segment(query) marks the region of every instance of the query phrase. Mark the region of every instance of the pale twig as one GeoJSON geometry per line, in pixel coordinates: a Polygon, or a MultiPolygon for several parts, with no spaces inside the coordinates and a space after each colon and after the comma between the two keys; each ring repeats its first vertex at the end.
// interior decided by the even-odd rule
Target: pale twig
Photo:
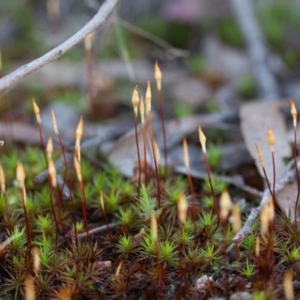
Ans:
{"type": "MultiPolygon", "coordinates": [[[[261,199],[260,203],[258,207],[252,209],[250,214],[247,219],[240,231],[234,236],[229,247],[228,248],[228,252],[233,249],[236,245],[240,245],[243,240],[249,235],[251,234],[252,230],[252,226],[255,221],[258,217],[261,211],[265,204],[267,204],[271,196],[271,192],[270,192],[269,188],[266,188],[261,199]]],[[[295,179],[296,174],[294,169],[288,169],[288,170],[283,178],[276,183],[275,188],[275,194],[279,192],[281,190],[288,184],[292,183],[295,179]]],[[[300,166],[300,161],[298,161],[297,163],[298,169],[300,166]]]]}
{"type": "MultiPolygon", "coordinates": [[[[105,225],[100,226],[90,230],[88,232],[84,232],[76,235],[78,239],[85,238],[89,235],[94,235],[92,234],[100,233],[107,230],[108,228],[110,229],[114,228],[118,226],[118,223],[114,222],[116,223],[112,223],[105,225]]],[[[73,237],[73,234],[68,234],[64,236],[67,237],[73,237]]]]}
{"type": "Polygon", "coordinates": [[[37,59],[29,63],[24,65],[18,69],[0,79],[0,91],[3,91],[16,83],[23,78],[53,61],[60,57],[68,50],[85,38],[89,34],[102,24],[107,18],[118,2],[118,0],[106,0],[102,5],[96,15],[82,28],[71,37],[60,45],[55,48],[37,59]]]}
{"type": "Polygon", "coordinates": [[[238,23],[246,42],[251,64],[252,70],[259,92],[260,97],[264,100],[278,100],[280,94],[276,80],[270,69],[268,62],[268,52],[264,37],[260,28],[254,12],[253,1],[249,0],[230,0],[231,5],[236,16],[238,23]]]}

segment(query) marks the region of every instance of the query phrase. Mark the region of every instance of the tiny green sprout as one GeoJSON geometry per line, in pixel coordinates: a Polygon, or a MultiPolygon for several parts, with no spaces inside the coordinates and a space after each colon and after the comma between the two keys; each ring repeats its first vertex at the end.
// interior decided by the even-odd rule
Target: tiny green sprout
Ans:
{"type": "Polygon", "coordinates": [[[81,161],[81,174],[84,181],[85,181],[90,177],[94,170],[92,165],[87,161],[83,159],[81,161]]]}
{"type": "Polygon", "coordinates": [[[212,266],[216,267],[216,263],[221,261],[222,257],[221,258],[221,253],[222,249],[218,248],[213,244],[211,244],[207,243],[205,247],[205,248],[200,249],[202,258],[203,258],[205,263],[207,263],[212,266]]]}
{"type": "Polygon", "coordinates": [[[216,220],[215,221],[215,216],[212,215],[212,212],[202,212],[199,218],[199,222],[202,229],[203,226],[204,228],[206,227],[208,228],[214,225],[216,220]]]}
{"type": "MultiPolygon", "coordinates": [[[[217,195],[219,194],[227,188],[227,184],[226,183],[219,180],[213,177],[211,177],[212,184],[215,194],[217,195]]],[[[205,179],[203,185],[203,189],[205,192],[210,194],[211,193],[211,189],[210,184],[208,179],[205,179]]]]}
{"type": "Polygon", "coordinates": [[[188,218],[183,226],[183,229],[185,232],[192,233],[194,232],[194,226],[193,221],[189,218],[188,218]]]}
{"type": "Polygon", "coordinates": [[[27,197],[26,206],[27,211],[29,215],[38,215],[39,208],[38,206],[32,198],[27,197]]]}
{"type": "Polygon", "coordinates": [[[300,261],[300,248],[298,248],[294,247],[291,251],[287,251],[287,252],[285,256],[286,257],[286,261],[291,264],[294,264],[300,261]]]}
{"type": "Polygon", "coordinates": [[[148,220],[150,219],[152,214],[154,214],[157,216],[160,214],[161,210],[156,210],[156,199],[153,198],[149,196],[147,189],[145,185],[142,185],[141,188],[141,194],[139,202],[140,213],[142,217],[146,220],[148,220]]]}
{"type": "Polygon", "coordinates": [[[268,299],[266,293],[267,292],[261,291],[256,291],[258,292],[254,292],[252,295],[252,296],[251,300],[264,300],[268,299]]]}
{"type": "Polygon", "coordinates": [[[245,238],[242,243],[242,247],[249,251],[254,253],[256,245],[256,238],[254,234],[250,235],[245,238]]]}
{"type": "Polygon", "coordinates": [[[204,196],[202,199],[203,207],[207,208],[208,209],[213,210],[214,208],[214,201],[213,197],[209,196],[204,196]]]}
{"type": "Polygon", "coordinates": [[[178,204],[179,200],[182,195],[183,191],[180,186],[174,185],[175,186],[167,190],[167,195],[163,205],[169,218],[174,222],[178,215],[178,204]]]}
{"type": "Polygon", "coordinates": [[[134,222],[135,221],[134,214],[133,210],[130,208],[120,208],[119,211],[119,213],[117,217],[118,218],[121,225],[131,226],[134,222]]]}
{"type": "Polygon", "coordinates": [[[38,246],[39,250],[39,254],[42,266],[49,266],[54,255],[54,243],[52,239],[47,237],[44,233],[43,235],[39,240],[34,242],[35,245],[38,246]]]}
{"type": "Polygon", "coordinates": [[[13,255],[12,258],[12,265],[14,269],[15,270],[19,271],[23,269],[24,267],[24,265],[25,261],[23,256],[17,255],[13,255]]]}
{"type": "Polygon", "coordinates": [[[144,240],[141,245],[142,247],[141,253],[147,256],[153,257],[156,256],[156,251],[157,249],[155,239],[154,241],[150,235],[148,235],[144,237],[144,240]]]}
{"type": "Polygon", "coordinates": [[[160,258],[163,263],[167,263],[174,264],[177,262],[177,255],[178,257],[177,251],[173,243],[172,243],[168,241],[164,241],[159,243],[159,252],[160,258]]]}
{"type": "Polygon", "coordinates": [[[27,240],[27,239],[24,226],[22,229],[15,225],[11,233],[8,234],[8,238],[12,236],[12,240],[10,244],[12,251],[18,253],[24,252],[26,248],[27,240]]]}
{"type": "Polygon", "coordinates": [[[186,245],[186,246],[191,244],[192,243],[194,238],[192,234],[183,230],[179,230],[181,231],[176,232],[173,238],[175,242],[179,244],[180,245],[186,245]]]}
{"type": "Polygon", "coordinates": [[[172,223],[168,223],[164,226],[160,226],[159,229],[159,236],[161,236],[161,239],[166,240],[172,240],[174,233],[174,225],[172,223]]]}
{"type": "Polygon", "coordinates": [[[105,208],[107,212],[112,212],[116,211],[119,207],[120,201],[121,200],[118,192],[111,190],[110,194],[108,195],[104,195],[104,198],[105,208]]]}
{"type": "Polygon", "coordinates": [[[104,190],[105,185],[107,180],[107,177],[105,173],[103,172],[99,172],[94,175],[92,179],[93,183],[94,186],[97,191],[101,191],[104,190]]]}
{"type": "Polygon", "coordinates": [[[50,194],[48,188],[43,188],[41,191],[36,193],[36,200],[37,198],[39,203],[41,207],[41,208],[46,210],[51,209],[51,201],[50,194]]]}
{"type": "Polygon", "coordinates": [[[122,236],[118,239],[117,247],[117,251],[126,256],[127,256],[134,251],[135,245],[135,244],[131,236],[124,236],[126,235],[122,236]]]}
{"type": "Polygon", "coordinates": [[[195,266],[196,266],[202,263],[203,261],[203,257],[202,257],[200,249],[196,248],[188,248],[184,254],[186,260],[190,265],[195,266]]]}
{"type": "Polygon", "coordinates": [[[86,230],[84,230],[84,225],[82,221],[77,221],[75,227],[76,225],[76,229],[77,233],[82,233],[86,230]]]}
{"type": "Polygon", "coordinates": [[[123,181],[123,182],[120,188],[122,196],[126,197],[127,199],[130,198],[134,198],[135,196],[135,189],[134,185],[131,182],[127,181],[123,181]]]}
{"type": "Polygon", "coordinates": [[[246,264],[244,268],[242,268],[241,273],[249,280],[253,278],[255,272],[255,268],[253,263],[252,265],[248,260],[246,260],[246,264]]]}
{"type": "Polygon", "coordinates": [[[36,224],[38,232],[40,232],[46,235],[52,235],[54,230],[54,225],[52,220],[48,214],[44,216],[38,216],[38,220],[37,218],[36,224]]]}
{"type": "Polygon", "coordinates": [[[221,153],[220,149],[213,144],[210,143],[208,146],[209,150],[207,153],[208,162],[212,168],[216,168],[220,165],[221,159],[221,153]]]}

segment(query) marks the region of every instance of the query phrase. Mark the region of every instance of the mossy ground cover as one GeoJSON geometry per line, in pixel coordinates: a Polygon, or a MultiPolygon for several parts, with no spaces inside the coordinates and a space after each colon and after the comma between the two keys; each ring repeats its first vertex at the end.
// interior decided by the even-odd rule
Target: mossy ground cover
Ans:
{"type": "MultiPolygon", "coordinates": [[[[140,179],[138,167],[134,179],[126,179],[111,165],[97,166],[82,156],[78,165],[66,165],[59,173],[73,194],[66,200],[53,182],[48,160],[49,150],[44,154],[40,147],[17,148],[8,146],[1,160],[1,196],[0,200],[1,220],[1,237],[2,243],[0,256],[1,272],[1,299],[30,299],[30,293],[34,293],[36,299],[117,299],[125,297],[129,299],[207,299],[211,297],[228,297],[237,292],[248,291],[253,299],[282,299],[284,291],[284,276],[292,271],[298,277],[300,237],[298,229],[290,219],[279,212],[275,219],[268,219],[266,226],[262,218],[254,226],[251,233],[239,246],[227,251],[233,236],[240,228],[252,205],[242,212],[238,203],[233,204],[228,193],[226,184],[215,180],[197,181],[174,174],[171,169],[158,166],[157,171],[148,165],[140,179]],[[38,185],[33,183],[36,175],[45,169],[49,168],[49,181],[38,185]]],[[[56,150],[49,155],[56,159],[64,150],[56,150]]],[[[299,287],[295,286],[296,294],[299,287]]]]}

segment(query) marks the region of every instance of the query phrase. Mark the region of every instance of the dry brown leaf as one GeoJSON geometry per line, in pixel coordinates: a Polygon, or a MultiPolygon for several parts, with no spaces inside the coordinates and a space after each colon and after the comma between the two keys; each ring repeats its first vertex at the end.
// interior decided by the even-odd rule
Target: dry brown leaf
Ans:
{"type": "Polygon", "coordinates": [[[271,128],[275,137],[275,159],[276,181],[282,177],[286,171],[283,159],[291,156],[291,151],[288,140],[284,118],[279,111],[279,104],[277,103],[256,101],[243,105],[240,111],[241,127],[242,133],[248,150],[250,154],[255,161],[258,169],[262,177],[264,178],[264,174],[259,162],[259,160],[255,144],[258,144],[261,150],[264,160],[266,172],[270,183],[272,184],[273,180],[273,168],[270,147],[267,141],[267,134],[268,128],[271,128]]]}
{"type": "MultiPolygon", "coordinates": [[[[291,219],[291,221],[294,221],[295,217],[294,216],[294,211],[297,195],[298,190],[298,186],[297,182],[292,182],[294,183],[288,184],[286,186],[276,193],[276,199],[279,204],[284,211],[291,219]]],[[[297,219],[299,219],[299,215],[298,214],[297,219]]]]}
{"type": "MultiPolygon", "coordinates": [[[[112,165],[118,169],[120,173],[127,177],[134,177],[134,169],[138,160],[137,147],[136,142],[135,131],[131,130],[119,139],[108,152],[106,155],[108,160],[112,165]]],[[[146,126],[146,156],[148,164],[153,165],[153,157],[151,149],[151,143],[149,133],[149,126],[146,126]]],[[[140,157],[144,161],[144,152],[143,139],[142,128],[140,125],[138,129],[138,137],[140,157]]]]}

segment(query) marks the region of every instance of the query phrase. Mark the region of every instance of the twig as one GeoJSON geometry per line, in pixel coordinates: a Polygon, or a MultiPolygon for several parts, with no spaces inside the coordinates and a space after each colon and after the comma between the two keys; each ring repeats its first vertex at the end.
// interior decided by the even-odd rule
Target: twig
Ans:
{"type": "Polygon", "coordinates": [[[258,87],[260,97],[265,100],[279,100],[279,92],[277,84],[275,79],[268,65],[268,53],[264,39],[258,23],[254,13],[253,5],[253,1],[249,0],[230,0],[231,5],[235,13],[237,20],[247,44],[248,52],[250,57],[253,74],[255,80],[258,87]]]}
{"type": "MultiPolygon", "coordinates": [[[[77,238],[79,239],[87,237],[88,235],[92,235],[106,230],[109,228],[110,229],[117,227],[118,223],[111,223],[109,224],[100,226],[90,230],[88,232],[84,232],[79,234],[77,234],[77,238]]],[[[72,236],[74,235],[68,234],[64,236],[67,237],[74,237],[72,236]]]]}
{"type": "Polygon", "coordinates": [[[23,78],[63,55],[64,53],[82,40],[90,33],[103,23],[111,12],[118,2],[118,0],[106,0],[100,8],[96,15],[82,28],[70,38],[49,52],[37,59],[29,63],[24,65],[18,69],[0,79],[0,91],[3,91],[16,83],[23,78]]]}
{"type": "MultiPolygon", "coordinates": [[[[262,197],[264,193],[260,191],[241,182],[233,177],[223,176],[218,175],[214,173],[211,173],[211,176],[215,179],[232,185],[252,195],[262,197]]],[[[198,171],[192,169],[191,168],[190,173],[194,178],[203,179],[208,179],[208,176],[206,172],[198,171]]],[[[186,170],[184,166],[180,165],[175,167],[175,171],[179,173],[186,174],[186,170]]]]}
{"type": "MultiPolygon", "coordinates": [[[[264,206],[269,200],[271,196],[271,193],[268,187],[264,192],[260,203],[258,207],[251,210],[251,212],[246,221],[241,229],[233,238],[231,242],[231,244],[228,248],[228,252],[232,249],[233,249],[235,245],[239,245],[251,232],[252,231],[251,227],[259,215],[261,211],[264,206]]],[[[281,190],[288,184],[289,184],[295,180],[295,171],[293,168],[292,170],[288,170],[284,177],[276,183],[275,188],[275,194],[281,190]]],[[[297,162],[297,166],[299,169],[300,165],[300,161],[297,162]]]]}

